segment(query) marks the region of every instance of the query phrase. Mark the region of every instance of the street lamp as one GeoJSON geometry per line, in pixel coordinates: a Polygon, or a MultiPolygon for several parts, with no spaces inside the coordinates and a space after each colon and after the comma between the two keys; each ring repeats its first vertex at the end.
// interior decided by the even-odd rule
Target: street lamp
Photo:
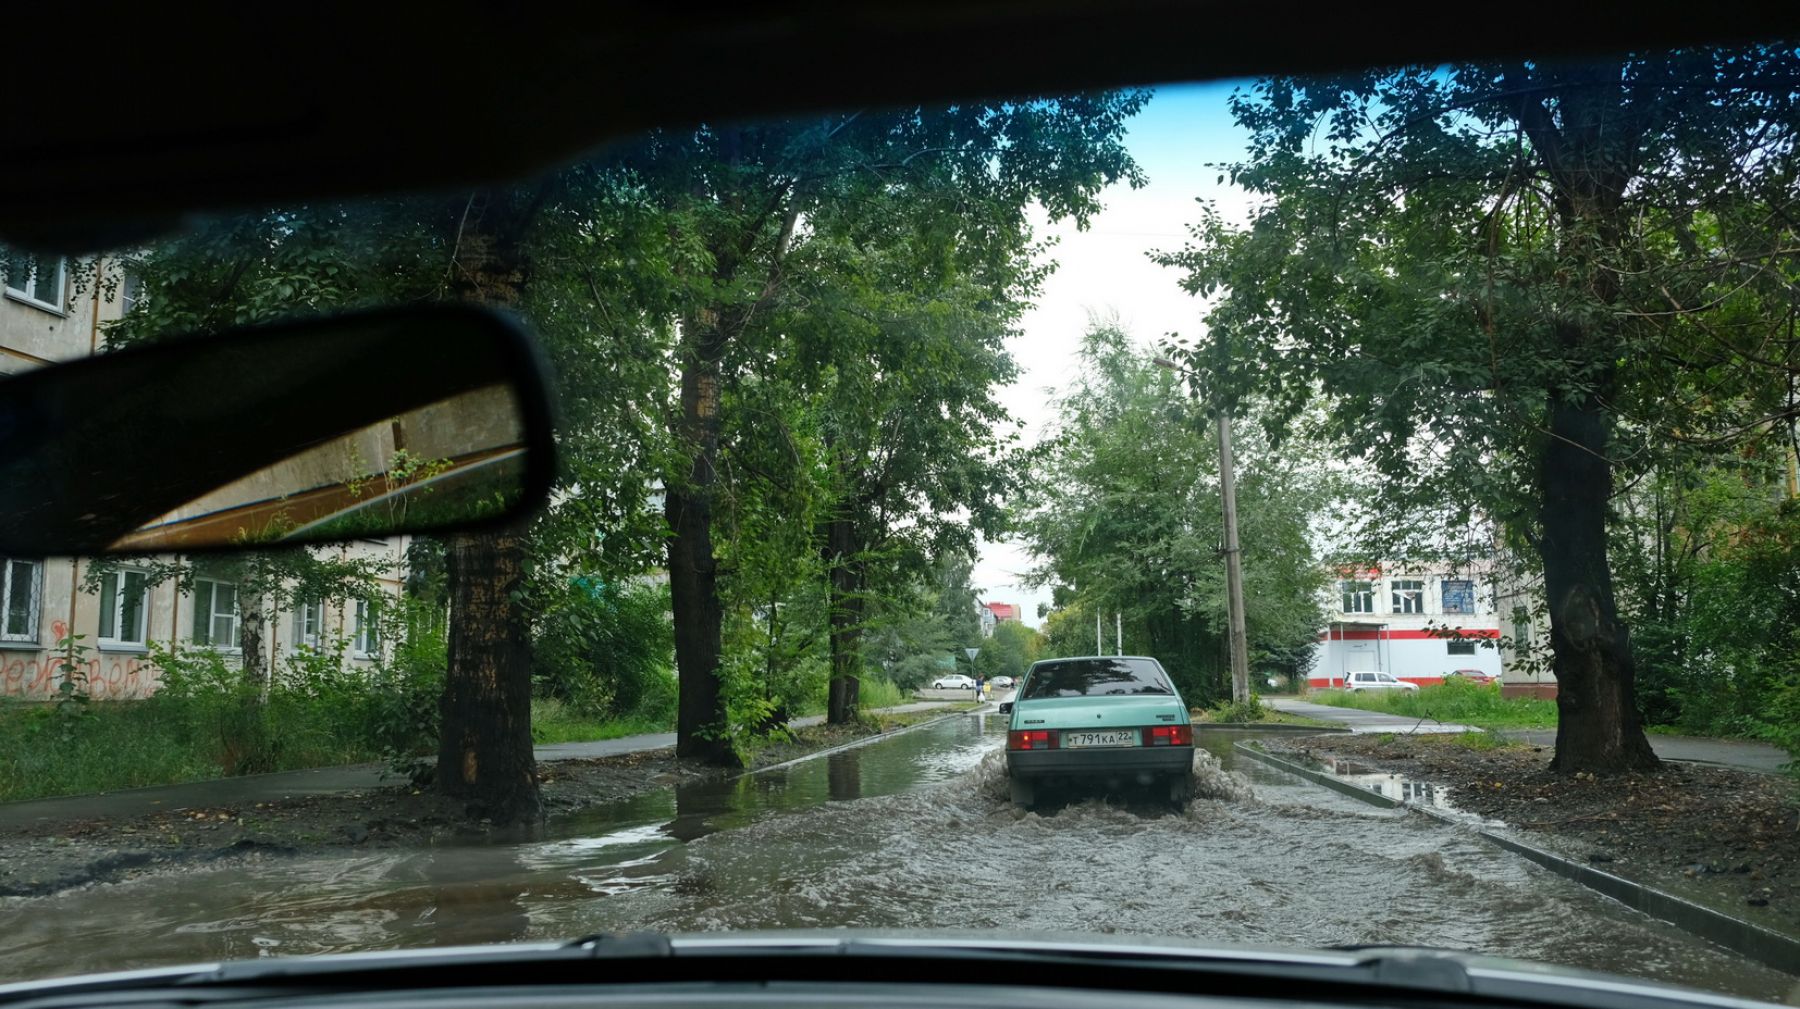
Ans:
{"type": "MultiPolygon", "coordinates": [[[[1233,701],[1241,703],[1249,700],[1249,684],[1247,664],[1247,649],[1242,580],[1241,554],[1238,542],[1234,467],[1231,445],[1231,419],[1229,409],[1221,404],[1215,414],[1220,461],[1220,479],[1224,528],[1224,551],[1227,567],[1229,646],[1233,701]]],[[[1166,357],[1155,357],[1153,362],[1158,366],[1192,378],[1193,373],[1166,357]]]]}

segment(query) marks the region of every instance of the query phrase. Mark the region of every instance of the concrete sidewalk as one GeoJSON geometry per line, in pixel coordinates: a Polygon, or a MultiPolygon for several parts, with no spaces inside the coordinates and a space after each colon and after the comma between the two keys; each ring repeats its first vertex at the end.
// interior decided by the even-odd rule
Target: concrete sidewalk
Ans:
{"type": "MultiPolygon", "coordinates": [[[[405,780],[383,764],[371,763],[240,776],[109,792],[0,803],[0,831],[89,819],[127,819],[161,811],[194,807],[239,806],[284,799],[365,790],[399,784],[405,780]]],[[[598,741],[541,745],[533,749],[539,762],[603,757],[667,748],[675,744],[675,733],[654,733],[598,741]]],[[[925,701],[876,710],[878,714],[908,713],[950,706],[948,702],[925,701]]],[[[825,716],[807,716],[789,721],[792,729],[821,724],[825,716]]]]}
{"type": "Polygon", "coordinates": [[[1358,734],[1379,733],[1413,734],[1477,732],[1474,727],[1452,723],[1445,723],[1357,709],[1318,704],[1287,697],[1264,698],[1264,703],[1282,712],[1339,724],[1358,734]]]}
{"type": "MultiPolygon", "coordinates": [[[[1654,752],[1664,760],[1714,765],[1766,773],[1780,773],[1791,758],[1780,748],[1759,741],[1649,733],[1648,738],[1654,752]]],[[[1546,746],[1554,745],[1556,733],[1554,729],[1539,730],[1501,730],[1501,734],[1509,738],[1546,746]]]]}

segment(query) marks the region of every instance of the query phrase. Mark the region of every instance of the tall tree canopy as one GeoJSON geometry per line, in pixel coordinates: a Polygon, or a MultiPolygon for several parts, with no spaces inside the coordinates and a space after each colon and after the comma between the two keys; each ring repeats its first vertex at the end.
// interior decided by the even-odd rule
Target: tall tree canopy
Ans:
{"type": "Polygon", "coordinates": [[[1491,516],[1534,550],[1542,565],[1561,711],[1555,767],[1572,772],[1654,766],[1637,714],[1631,639],[1618,611],[1607,553],[1608,504],[1615,491],[1662,453],[1686,444],[1735,445],[1767,438],[1794,414],[1795,144],[1800,60],[1789,46],[1649,53],[1579,64],[1520,62],[1401,68],[1316,79],[1267,78],[1233,94],[1232,113],[1251,136],[1248,157],[1226,173],[1262,201],[1242,229],[1208,213],[1187,249],[1162,258],[1188,270],[1188,288],[1213,300],[1206,342],[1186,352],[1213,396],[1259,391],[1295,410],[1318,392],[1332,403],[1326,430],[1348,454],[1373,460],[1396,507],[1431,502],[1491,516]]]}
{"type": "MultiPolygon", "coordinates": [[[[1117,612],[1124,622],[1125,650],[1161,658],[1191,702],[1206,702],[1220,696],[1228,626],[1217,445],[1210,422],[1170,373],[1153,365],[1116,326],[1099,324],[1090,329],[1083,344],[1083,377],[1058,400],[1058,423],[1052,438],[1038,450],[1021,521],[1040,566],[1039,579],[1063,587],[1047,628],[1050,649],[1055,653],[1093,654],[1095,613],[1101,615],[1106,648],[1111,648],[1117,612]]],[[[1306,535],[1312,516],[1330,499],[1332,480],[1302,457],[1268,451],[1265,441],[1252,437],[1239,446],[1240,543],[1244,559],[1247,634],[1252,667],[1287,674],[1306,667],[1321,621],[1318,593],[1324,575],[1306,535]]]]}

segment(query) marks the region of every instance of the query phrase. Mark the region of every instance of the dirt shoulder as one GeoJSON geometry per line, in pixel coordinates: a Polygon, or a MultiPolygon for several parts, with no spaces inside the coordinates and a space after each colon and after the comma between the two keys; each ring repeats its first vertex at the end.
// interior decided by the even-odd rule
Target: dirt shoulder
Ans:
{"type": "MultiPolygon", "coordinates": [[[[43,895],[90,883],[112,881],[150,872],[235,858],[265,858],[325,849],[421,847],[505,839],[521,835],[472,817],[466,804],[403,784],[347,792],[232,805],[195,805],[126,818],[98,818],[0,831],[0,897],[43,895]]],[[[538,776],[547,817],[554,818],[661,788],[710,781],[743,773],[678,759],[670,747],[604,757],[539,763],[538,776]]],[[[794,740],[762,748],[752,767],[767,766],[943,715],[941,710],[875,717],[852,726],[815,726],[794,731],[794,740]]]]}
{"type": "Polygon", "coordinates": [[[1800,787],[1792,779],[1732,769],[1670,762],[1657,772],[1603,776],[1554,774],[1549,770],[1550,748],[1522,743],[1484,750],[1447,736],[1331,736],[1265,741],[1269,751],[1335,765],[1341,772],[1390,771],[1448,787],[1447,801],[1460,810],[1502,822],[1524,833],[1527,839],[1564,855],[1789,933],[1800,935],[1800,787]]]}

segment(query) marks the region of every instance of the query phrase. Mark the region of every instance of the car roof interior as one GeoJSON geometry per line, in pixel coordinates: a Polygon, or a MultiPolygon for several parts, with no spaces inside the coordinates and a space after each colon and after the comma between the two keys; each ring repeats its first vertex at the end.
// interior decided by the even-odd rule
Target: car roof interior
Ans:
{"type": "Polygon", "coordinates": [[[0,132],[0,241],[44,251],[80,253],[120,247],[173,230],[191,215],[384,192],[464,189],[540,173],[651,126],[911,102],[1290,72],[1348,70],[1368,65],[1525,55],[1541,59],[1677,44],[1778,38],[1795,31],[1800,9],[1790,4],[1531,0],[1481,9],[1415,2],[1250,4],[1169,0],[887,0],[855,5],[798,2],[535,6],[447,0],[422,13],[409,5],[321,3],[280,21],[258,6],[208,6],[176,15],[155,5],[46,5],[8,16],[12,128],[0,132]],[[45,105],[56,113],[37,123],[19,112],[45,105]]]}

